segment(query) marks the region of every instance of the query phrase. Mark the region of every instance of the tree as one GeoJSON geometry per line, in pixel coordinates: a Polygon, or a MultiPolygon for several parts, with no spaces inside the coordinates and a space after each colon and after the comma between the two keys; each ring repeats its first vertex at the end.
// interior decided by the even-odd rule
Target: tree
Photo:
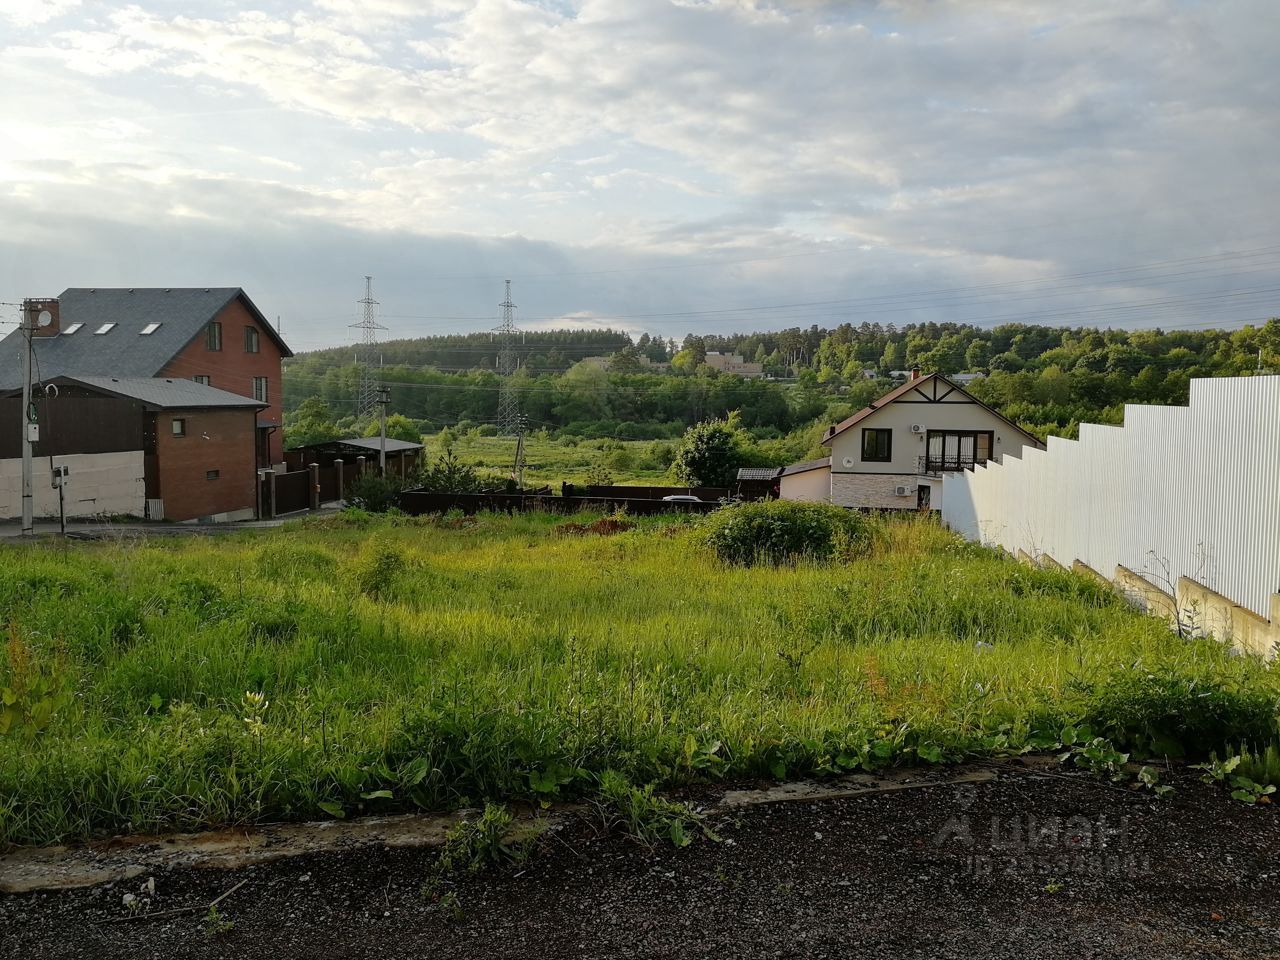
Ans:
{"type": "MultiPolygon", "coordinates": [[[[401,414],[393,414],[387,417],[386,426],[386,437],[413,443],[422,443],[422,437],[421,432],[411,420],[401,414]]],[[[375,420],[365,428],[364,437],[378,437],[380,433],[380,424],[379,420],[375,420]]]]}
{"type": "Polygon", "coordinates": [[[342,434],[332,420],[328,404],[320,396],[311,396],[302,402],[294,412],[285,430],[285,449],[295,449],[300,447],[329,442],[339,439],[342,434]]]}
{"type": "Polygon", "coordinates": [[[451,449],[446,449],[417,479],[416,486],[429,492],[446,493],[479,493],[485,484],[472,467],[459,462],[451,449]]]}
{"type": "Polygon", "coordinates": [[[736,473],[742,458],[735,433],[725,421],[715,420],[699,423],[686,431],[677,449],[672,468],[677,480],[686,485],[729,487],[736,479],[736,473]]]}

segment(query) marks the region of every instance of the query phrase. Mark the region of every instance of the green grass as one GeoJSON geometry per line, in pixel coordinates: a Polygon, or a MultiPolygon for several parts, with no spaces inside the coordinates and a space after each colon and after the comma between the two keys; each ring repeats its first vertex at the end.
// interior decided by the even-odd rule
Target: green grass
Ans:
{"type": "MultiPolygon", "coordinates": [[[[526,438],[526,486],[552,485],[557,492],[561,482],[586,483],[588,473],[594,468],[605,467],[618,484],[674,484],[665,466],[653,458],[655,444],[673,445],[674,441],[558,440],[534,434],[526,438]]],[[[467,432],[454,441],[453,450],[459,461],[481,471],[506,476],[511,473],[515,452],[515,440],[509,437],[482,437],[467,432]]],[[[437,436],[428,435],[424,438],[426,459],[434,459],[442,451],[437,436]]]]}
{"type": "MultiPolygon", "coordinates": [[[[1116,683],[1131,674],[1176,676],[1227,697],[1270,704],[1269,729],[1230,729],[1232,741],[1269,742],[1279,681],[1274,669],[1207,641],[1186,642],[1075,574],[1029,569],[919,521],[879,523],[871,554],[850,564],[725,567],[675,518],[642,520],[636,530],[612,537],[560,536],[561,517],[526,515],[430,521],[310,522],[278,531],[124,544],[0,546],[0,625],[12,624],[0,668],[7,732],[0,735],[0,842],[48,842],[97,834],[475,804],[484,799],[556,799],[593,792],[607,769],[637,784],[671,784],[709,777],[816,775],[923,758],[951,760],[1051,741],[1056,731],[1143,684],[1116,683]]],[[[1125,725],[1148,732],[1160,725],[1145,702],[1126,706],[1125,725]]]]}

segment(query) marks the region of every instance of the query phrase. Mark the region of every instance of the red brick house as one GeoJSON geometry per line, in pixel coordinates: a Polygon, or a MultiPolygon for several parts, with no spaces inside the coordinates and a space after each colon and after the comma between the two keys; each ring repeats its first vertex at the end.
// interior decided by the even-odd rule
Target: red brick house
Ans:
{"type": "MultiPolygon", "coordinates": [[[[147,514],[173,520],[252,517],[257,509],[257,471],[282,462],[282,359],[293,354],[245,293],[239,288],[106,289],[72,288],[59,295],[50,323],[33,331],[34,373],[41,384],[53,383],[70,397],[107,396],[136,404],[142,417],[142,449],[147,514]]],[[[0,340],[0,392],[17,389],[22,347],[21,331],[0,340]]],[[[60,402],[55,398],[41,403],[53,412],[60,402]]]]}
{"type": "MultiPolygon", "coordinates": [[[[241,288],[69,288],[59,295],[52,323],[33,332],[38,379],[46,380],[63,374],[131,378],[166,377],[188,379],[266,404],[257,425],[255,458],[262,469],[282,461],[282,359],[293,353],[241,288]]],[[[0,388],[19,387],[21,334],[16,330],[0,342],[0,388]]]]}

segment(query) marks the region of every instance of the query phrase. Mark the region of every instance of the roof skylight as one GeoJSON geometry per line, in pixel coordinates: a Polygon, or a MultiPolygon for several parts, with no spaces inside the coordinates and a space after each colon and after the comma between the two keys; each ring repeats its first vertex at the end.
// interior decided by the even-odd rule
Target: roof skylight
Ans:
{"type": "Polygon", "coordinates": [[[149,323],[140,331],[140,335],[149,335],[154,333],[162,325],[158,322],[152,322],[154,323],[149,323]]]}
{"type": "Polygon", "coordinates": [[[64,336],[73,334],[83,327],[83,322],[76,322],[71,324],[65,329],[61,331],[64,336]]]}
{"type": "Polygon", "coordinates": [[[109,323],[104,323],[94,331],[94,335],[102,335],[108,333],[118,325],[114,322],[107,322],[109,323]]]}

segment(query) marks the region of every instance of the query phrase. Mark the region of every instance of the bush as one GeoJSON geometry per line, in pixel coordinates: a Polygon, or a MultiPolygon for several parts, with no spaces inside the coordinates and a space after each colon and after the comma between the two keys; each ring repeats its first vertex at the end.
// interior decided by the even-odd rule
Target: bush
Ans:
{"type": "Polygon", "coordinates": [[[379,476],[373,473],[368,473],[354,480],[346,489],[345,498],[348,506],[373,513],[383,513],[397,505],[400,491],[399,483],[391,478],[379,476]]]}
{"type": "Polygon", "coordinates": [[[1264,691],[1242,687],[1219,680],[1173,672],[1151,673],[1140,666],[1114,674],[1090,692],[1085,716],[1092,728],[1110,739],[1118,746],[1157,755],[1204,757],[1215,751],[1220,753],[1233,743],[1269,743],[1277,732],[1277,704],[1274,696],[1264,691]]]}
{"type": "Polygon", "coordinates": [[[747,565],[759,562],[777,564],[793,562],[803,558],[823,560],[833,556],[848,558],[861,551],[867,543],[870,535],[869,524],[862,515],[829,504],[786,501],[765,501],[731,505],[708,516],[702,523],[703,539],[723,562],[747,565]]]}

